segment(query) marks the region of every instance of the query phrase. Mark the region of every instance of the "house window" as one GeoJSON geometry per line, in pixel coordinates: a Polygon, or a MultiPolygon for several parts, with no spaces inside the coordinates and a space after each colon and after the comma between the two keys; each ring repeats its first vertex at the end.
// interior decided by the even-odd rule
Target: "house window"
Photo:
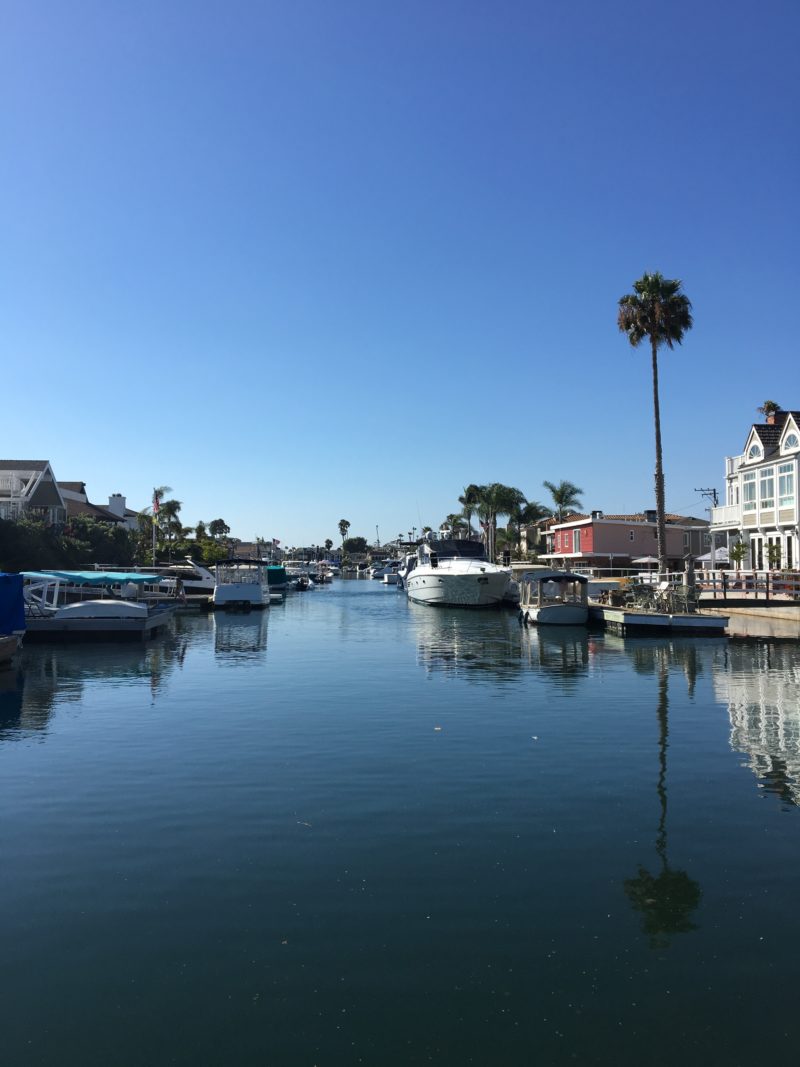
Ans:
{"type": "Polygon", "coordinates": [[[750,448],[747,455],[749,459],[755,459],[760,457],[762,453],[759,445],[754,443],[750,448]]]}
{"type": "Polygon", "coordinates": [[[652,531],[654,540],[655,539],[657,539],[658,533],[657,527],[654,527],[652,531]]]}
{"type": "Polygon", "coordinates": [[[630,529],[629,533],[629,537],[630,541],[634,541],[635,537],[635,531],[630,529]]]}
{"type": "Polygon", "coordinates": [[[789,450],[797,449],[800,445],[800,440],[797,435],[798,434],[790,433],[786,438],[784,442],[784,449],[789,450]]]}
{"type": "Polygon", "coordinates": [[[787,463],[778,465],[778,484],[779,508],[792,508],[795,502],[794,481],[794,463],[787,463]]]}
{"type": "Polygon", "coordinates": [[[755,472],[748,472],[743,475],[742,494],[742,507],[744,512],[753,512],[756,508],[756,493],[755,472]]]}
{"type": "Polygon", "coordinates": [[[760,471],[760,509],[765,510],[774,509],[775,504],[774,479],[774,468],[768,468],[760,471]]]}
{"type": "Polygon", "coordinates": [[[573,535],[573,549],[576,554],[581,552],[581,531],[576,529],[573,535]]]}

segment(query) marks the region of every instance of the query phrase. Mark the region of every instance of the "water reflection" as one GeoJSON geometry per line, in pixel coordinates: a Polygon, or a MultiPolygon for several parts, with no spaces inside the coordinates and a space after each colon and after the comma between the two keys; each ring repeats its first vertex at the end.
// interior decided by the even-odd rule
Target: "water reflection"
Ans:
{"type": "Polygon", "coordinates": [[[730,743],[734,750],[743,753],[763,792],[774,795],[787,807],[800,806],[800,656],[795,643],[769,643],[731,642],[722,661],[715,665],[713,677],[715,696],[727,706],[731,726],[730,743]]]}
{"type": "Polygon", "coordinates": [[[214,652],[226,666],[252,666],[264,661],[267,647],[267,631],[269,610],[240,613],[216,612],[213,617],[214,631],[214,652]]]}
{"type": "Polygon", "coordinates": [[[56,709],[65,705],[80,705],[84,698],[87,687],[96,682],[110,683],[117,687],[147,682],[153,702],[159,697],[169,676],[174,670],[182,668],[188,645],[188,637],[177,629],[148,643],[130,642],[120,643],[39,645],[23,651],[16,670],[3,672],[0,678],[0,742],[44,733],[56,709]]]}
{"type": "Polygon", "coordinates": [[[588,673],[590,662],[598,648],[596,636],[589,634],[585,627],[545,627],[521,628],[523,652],[530,666],[542,669],[556,676],[561,688],[568,688],[588,673]]]}
{"type": "MultiPolygon", "coordinates": [[[[691,918],[701,899],[700,885],[686,871],[673,868],[669,864],[667,846],[667,783],[668,717],[669,701],[668,697],[669,669],[672,650],[667,643],[638,649],[648,654],[640,657],[641,661],[648,665],[652,662],[656,665],[658,695],[656,713],[659,728],[658,757],[659,770],[656,788],[659,801],[660,811],[655,847],[659,862],[658,872],[654,874],[640,864],[636,876],[625,881],[624,888],[632,907],[642,915],[642,931],[647,934],[652,948],[666,948],[673,935],[697,929],[691,918]]],[[[695,666],[689,683],[692,692],[696,676],[697,654],[685,658],[695,666]]]]}
{"type": "Polygon", "coordinates": [[[417,643],[418,663],[428,671],[460,674],[470,679],[492,681],[512,679],[519,674],[524,664],[521,642],[521,629],[515,615],[501,610],[490,612],[470,611],[466,609],[433,608],[409,602],[409,612],[413,621],[417,643]]]}

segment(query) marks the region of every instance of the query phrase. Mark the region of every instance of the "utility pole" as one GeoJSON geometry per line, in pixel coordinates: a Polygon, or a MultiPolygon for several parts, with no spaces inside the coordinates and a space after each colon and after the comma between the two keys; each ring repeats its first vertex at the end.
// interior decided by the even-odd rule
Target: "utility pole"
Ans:
{"type": "Polygon", "coordinates": [[[693,490],[699,493],[704,497],[711,500],[713,508],[714,507],[718,506],[718,496],[716,488],[697,488],[693,490]]]}
{"type": "MultiPolygon", "coordinates": [[[[717,507],[718,503],[718,496],[716,488],[695,488],[694,492],[699,492],[702,496],[711,501],[712,507],[717,507]]],[[[709,528],[710,560],[710,568],[712,571],[716,570],[716,538],[709,528]]],[[[707,511],[711,512],[711,507],[707,511]]]]}

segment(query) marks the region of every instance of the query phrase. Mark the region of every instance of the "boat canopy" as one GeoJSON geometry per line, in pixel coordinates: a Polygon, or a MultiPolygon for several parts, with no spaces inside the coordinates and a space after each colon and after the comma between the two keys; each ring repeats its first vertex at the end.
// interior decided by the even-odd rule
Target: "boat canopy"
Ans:
{"type": "Polygon", "coordinates": [[[557,583],[563,583],[576,582],[580,584],[588,584],[589,578],[585,575],[573,572],[559,571],[544,571],[540,572],[527,573],[522,576],[524,581],[540,583],[552,582],[557,583]]]}
{"type": "Polygon", "coordinates": [[[137,572],[71,571],[52,570],[47,572],[27,571],[22,573],[24,577],[30,580],[57,580],[78,585],[105,586],[132,583],[138,585],[159,583],[162,579],[162,575],[146,574],[137,572]]]}
{"type": "Polygon", "coordinates": [[[485,547],[481,541],[453,539],[440,539],[424,543],[430,552],[436,554],[441,558],[452,558],[485,559],[485,547]]]}

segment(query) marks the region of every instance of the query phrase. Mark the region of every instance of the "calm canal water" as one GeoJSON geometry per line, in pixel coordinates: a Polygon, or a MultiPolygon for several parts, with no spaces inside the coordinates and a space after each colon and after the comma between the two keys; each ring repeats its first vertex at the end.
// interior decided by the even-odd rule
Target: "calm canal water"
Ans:
{"type": "Polygon", "coordinates": [[[582,631],[522,631],[512,614],[427,609],[374,582],[339,582],[253,616],[180,617],[172,633],[144,647],[27,647],[20,670],[0,675],[0,880],[2,1061],[10,1066],[150,1067],[154,1065],[315,1065],[746,1064],[796,1056],[800,1028],[795,1007],[800,883],[800,656],[797,643],[616,638],[582,631]]]}

